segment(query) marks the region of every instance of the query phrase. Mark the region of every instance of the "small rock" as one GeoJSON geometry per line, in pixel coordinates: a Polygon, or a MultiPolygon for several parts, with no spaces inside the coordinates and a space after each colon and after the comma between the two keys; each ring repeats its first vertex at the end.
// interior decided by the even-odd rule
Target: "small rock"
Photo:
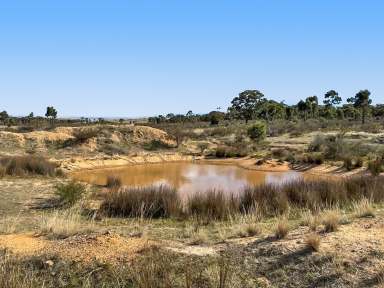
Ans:
{"type": "Polygon", "coordinates": [[[48,260],[44,262],[46,266],[51,267],[55,264],[54,263],[52,260],[48,260]]]}

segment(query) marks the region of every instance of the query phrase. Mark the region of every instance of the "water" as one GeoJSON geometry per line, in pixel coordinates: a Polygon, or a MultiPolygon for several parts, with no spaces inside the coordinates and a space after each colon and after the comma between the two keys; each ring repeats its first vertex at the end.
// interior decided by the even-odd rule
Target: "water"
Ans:
{"type": "Polygon", "coordinates": [[[252,170],[248,170],[232,165],[223,165],[203,164],[181,162],[177,163],[148,164],[127,166],[116,168],[107,168],[75,172],[71,176],[77,180],[99,185],[105,185],[108,176],[116,176],[120,178],[124,186],[144,186],[165,184],[175,187],[182,196],[189,195],[198,192],[202,192],[215,189],[224,191],[226,193],[236,193],[242,190],[246,186],[266,183],[281,184],[304,177],[301,173],[292,171],[286,172],[265,172],[252,170]]]}

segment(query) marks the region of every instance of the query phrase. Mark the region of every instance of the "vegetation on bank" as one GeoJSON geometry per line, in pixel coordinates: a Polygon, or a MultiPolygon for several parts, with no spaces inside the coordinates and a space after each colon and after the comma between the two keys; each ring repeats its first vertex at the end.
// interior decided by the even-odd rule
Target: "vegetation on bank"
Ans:
{"type": "Polygon", "coordinates": [[[33,175],[54,176],[58,174],[61,174],[59,170],[57,170],[57,165],[49,161],[42,157],[36,156],[26,155],[28,156],[14,156],[4,157],[0,158],[0,176],[10,175],[11,176],[24,176],[33,175]]]}
{"type": "Polygon", "coordinates": [[[141,188],[129,188],[113,189],[106,194],[101,210],[108,216],[148,218],[183,218],[188,217],[215,220],[224,220],[240,214],[246,215],[255,213],[263,217],[274,217],[288,213],[291,208],[307,209],[314,212],[333,207],[345,207],[363,199],[368,199],[374,203],[382,202],[384,198],[382,187],[384,183],[384,177],[356,177],[340,180],[293,181],[283,185],[266,184],[247,188],[239,193],[228,195],[220,191],[209,191],[194,194],[182,200],[175,189],[167,186],[153,186],[141,188]]]}

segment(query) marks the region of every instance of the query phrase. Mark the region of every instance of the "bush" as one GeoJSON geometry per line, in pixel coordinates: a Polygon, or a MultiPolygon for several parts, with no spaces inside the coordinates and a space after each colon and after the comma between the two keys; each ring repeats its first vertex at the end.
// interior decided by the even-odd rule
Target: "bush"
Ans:
{"type": "Polygon", "coordinates": [[[377,159],[370,161],[369,161],[368,165],[368,169],[371,173],[373,176],[377,176],[381,174],[380,173],[384,172],[383,165],[383,159],[378,157],[377,159]]]}
{"type": "Polygon", "coordinates": [[[266,132],[267,128],[265,124],[262,122],[257,122],[247,129],[247,133],[249,137],[253,140],[257,142],[259,142],[265,139],[266,137],[266,132]]]}
{"type": "Polygon", "coordinates": [[[108,155],[125,155],[129,153],[129,149],[128,147],[120,146],[116,144],[107,144],[101,148],[100,151],[103,152],[108,155]]]}
{"type": "Polygon", "coordinates": [[[60,204],[63,206],[73,206],[76,202],[80,200],[86,192],[86,188],[85,185],[77,182],[72,181],[72,182],[57,185],[55,194],[59,197],[60,204]]]}
{"type": "Polygon", "coordinates": [[[84,128],[86,129],[81,129],[74,131],[73,135],[74,137],[74,143],[77,144],[81,144],[86,142],[90,139],[96,137],[99,133],[100,132],[99,129],[89,128],[84,128]]]}
{"type": "Polygon", "coordinates": [[[243,157],[247,155],[247,151],[234,147],[219,146],[216,150],[215,152],[215,156],[218,158],[228,158],[239,157],[243,157]]]}
{"type": "Polygon", "coordinates": [[[162,149],[167,149],[172,148],[171,146],[166,143],[165,143],[162,141],[154,139],[148,143],[146,143],[143,145],[144,149],[149,150],[147,151],[152,151],[162,149]]]}
{"type": "Polygon", "coordinates": [[[0,159],[0,165],[2,168],[2,174],[14,176],[36,175],[53,176],[55,175],[57,165],[49,161],[42,157],[34,156],[28,155],[30,156],[24,156],[4,157],[0,159]]]}

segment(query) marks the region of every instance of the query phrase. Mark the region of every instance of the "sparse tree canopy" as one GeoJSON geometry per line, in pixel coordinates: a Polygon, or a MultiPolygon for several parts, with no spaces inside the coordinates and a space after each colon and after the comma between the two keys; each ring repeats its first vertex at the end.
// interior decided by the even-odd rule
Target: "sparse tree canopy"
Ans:
{"type": "Polygon", "coordinates": [[[325,94],[323,102],[326,107],[331,107],[337,105],[338,105],[341,103],[342,99],[335,90],[330,90],[325,94]]]}
{"type": "Polygon", "coordinates": [[[362,114],[362,122],[364,125],[369,106],[372,102],[372,100],[370,98],[370,91],[366,90],[361,90],[353,97],[347,99],[347,102],[351,103],[356,108],[360,109],[362,114]]]}
{"type": "Polygon", "coordinates": [[[229,108],[229,112],[234,115],[235,118],[242,119],[247,122],[252,119],[256,116],[257,112],[265,102],[266,100],[263,93],[257,90],[245,90],[239,94],[239,96],[234,98],[231,103],[233,105],[229,108]]]}

